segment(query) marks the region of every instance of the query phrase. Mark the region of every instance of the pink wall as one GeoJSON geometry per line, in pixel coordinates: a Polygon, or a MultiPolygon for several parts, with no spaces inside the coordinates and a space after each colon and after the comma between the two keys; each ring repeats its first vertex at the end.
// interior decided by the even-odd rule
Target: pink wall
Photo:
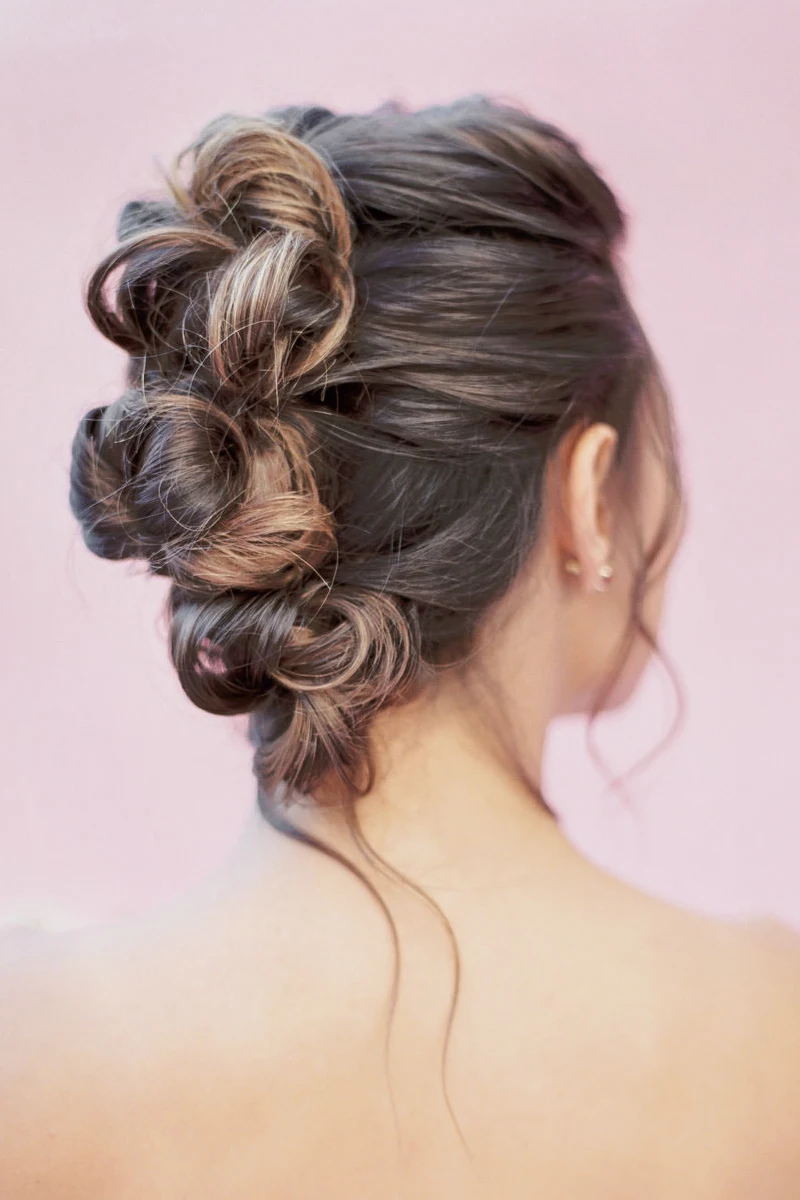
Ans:
{"type": "MultiPolygon", "coordinates": [[[[123,359],[93,331],[81,308],[81,279],[111,242],[116,210],[140,185],[150,184],[153,155],[165,160],[218,111],[309,101],[359,110],[394,94],[417,106],[480,90],[515,98],[572,133],[607,174],[633,218],[627,259],[637,305],[663,361],[681,426],[692,519],[667,598],[662,641],[684,680],[688,705],[684,732],[629,788],[629,813],[608,795],[583,748],[583,727],[573,720],[553,731],[546,784],[584,851],[636,884],[693,907],[727,914],[759,908],[800,924],[800,761],[798,754],[800,635],[797,622],[800,408],[796,395],[800,206],[800,11],[792,0],[582,0],[498,0],[494,3],[411,0],[394,7],[354,0],[200,4],[186,0],[5,1],[0,19],[3,132],[3,382],[0,490],[3,538],[2,796],[0,800],[0,916],[71,922],[135,911],[181,890],[215,865],[230,849],[254,800],[249,755],[240,724],[193,710],[170,672],[159,617],[165,586],[136,567],[99,562],[84,549],[67,505],[68,454],[75,423],[87,407],[115,397],[123,359]]],[[[622,772],[666,730],[673,709],[663,673],[654,665],[633,705],[598,725],[598,740],[613,767],[622,772]]]]}

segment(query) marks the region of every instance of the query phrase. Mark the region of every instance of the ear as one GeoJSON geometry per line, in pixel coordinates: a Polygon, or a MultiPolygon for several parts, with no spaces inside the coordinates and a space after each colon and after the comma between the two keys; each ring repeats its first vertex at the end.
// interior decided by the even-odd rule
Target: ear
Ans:
{"type": "Polygon", "coordinates": [[[559,450],[560,462],[558,472],[560,481],[562,520],[562,552],[578,559],[584,579],[595,580],[600,567],[610,559],[613,542],[613,514],[607,487],[618,440],[618,432],[605,422],[597,422],[590,425],[577,428],[567,436],[559,450]]]}

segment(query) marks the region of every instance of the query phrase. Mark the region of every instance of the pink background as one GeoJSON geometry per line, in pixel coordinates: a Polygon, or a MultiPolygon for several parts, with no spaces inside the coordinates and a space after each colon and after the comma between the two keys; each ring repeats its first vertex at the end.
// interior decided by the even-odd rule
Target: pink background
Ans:
{"type": "MultiPolygon", "coordinates": [[[[687,690],[683,733],[628,786],[628,809],[609,793],[586,752],[581,721],[563,721],[551,734],[545,783],[573,838],[591,857],[632,882],[684,905],[722,914],[767,910],[800,925],[798,706],[800,560],[796,357],[800,276],[800,12],[794,0],[533,0],[486,3],[406,0],[401,7],[356,0],[199,4],[194,0],[5,1],[0,18],[3,162],[1,500],[3,518],[2,795],[0,799],[0,918],[68,925],[143,909],[181,891],[216,865],[230,850],[255,799],[249,751],[239,722],[206,715],[190,706],[169,666],[160,614],[166,587],[137,566],[100,562],[85,550],[67,505],[69,446],[77,420],[89,406],[112,400],[121,386],[122,356],[96,334],[82,311],[82,279],[111,242],[120,204],[153,181],[153,157],[165,161],[216,113],[304,101],[364,110],[393,95],[416,106],[479,91],[516,99],[573,135],[606,174],[632,218],[627,258],[635,301],[663,363],[680,421],[691,518],[668,592],[661,639],[687,690]]],[[[597,724],[598,743],[615,771],[625,771],[666,732],[675,704],[662,669],[654,663],[632,705],[597,724]]]]}

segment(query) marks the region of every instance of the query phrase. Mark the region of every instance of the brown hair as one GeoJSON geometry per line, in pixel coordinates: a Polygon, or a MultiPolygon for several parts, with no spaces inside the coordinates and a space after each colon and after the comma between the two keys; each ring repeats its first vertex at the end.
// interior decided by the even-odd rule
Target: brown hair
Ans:
{"type": "MultiPolygon", "coordinates": [[[[374,783],[366,733],[376,711],[413,695],[468,653],[483,614],[507,590],[537,540],[546,465],[562,437],[576,426],[603,419],[618,430],[618,475],[635,492],[634,432],[646,412],[661,430],[676,501],[681,488],[669,402],[654,353],[629,302],[616,257],[628,225],[618,200],[572,139],[521,108],[477,96],[413,112],[393,101],[368,114],[339,115],[318,106],[280,108],[256,117],[225,114],[207,125],[166,174],[166,195],[127,203],[120,216],[117,247],[96,267],[88,283],[87,308],[99,331],[129,354],[126,390],[116,402],[87,412],[74,438],[70,502],[90,550],[106,558],[140,557],[172,581],[168,604],[170,656],[189,699],[210,713],[248,714],[261,812],[276,828],[329,854],[362,879],[385,910],[400,957],[392,916],[377,890],[348,859],[292,825],[281,812],[277,792],[309,796],[324,777],[340,782],[355,836],[352,803],[374,783]]],[[[649,569],[670,528],[671,504],[655,544],[643,557],[619,671],[637,635],[656,646],[639,613],[649,569]]]]}

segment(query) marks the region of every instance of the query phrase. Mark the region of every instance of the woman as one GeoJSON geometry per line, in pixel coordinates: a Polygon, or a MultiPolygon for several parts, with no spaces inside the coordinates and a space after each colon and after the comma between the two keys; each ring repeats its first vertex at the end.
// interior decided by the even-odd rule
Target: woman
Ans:
{"type": "Polygon", "coordinates": [[[170,654],[187,696],[207,712],[249,715],[258,801],[241,841],[223,869],[174,903],[113,926],[6,943],[1,991],[5,1031],[0,1099],[3,1197],[337,1200],[785,1198],[800,1195],[800,953],[795,935],[770,921],[731,922],[691,913],[615,880],[572,848],[538,785],[547,728],[559,714],[608,710],[629,699],[656,642],[666,578],[685,520],[671,410],[656,359],[626,294],[619,257],[627,222],[611,190],[569,137],[518,109],[477,96],[415,113],[391,103],[370,114],[338,115],[319,107],[279,109],[255,119],[226,114],[208,125],[167,176],[164,197],[128,203],[120,217],[119,245],[92,274],[87,306],[100,331],[129,354],[126,390],[116,402],[87,412],[74,439],[70,502],[91,551],[109,558],[141,557],[169,580],[170,654]]]}

